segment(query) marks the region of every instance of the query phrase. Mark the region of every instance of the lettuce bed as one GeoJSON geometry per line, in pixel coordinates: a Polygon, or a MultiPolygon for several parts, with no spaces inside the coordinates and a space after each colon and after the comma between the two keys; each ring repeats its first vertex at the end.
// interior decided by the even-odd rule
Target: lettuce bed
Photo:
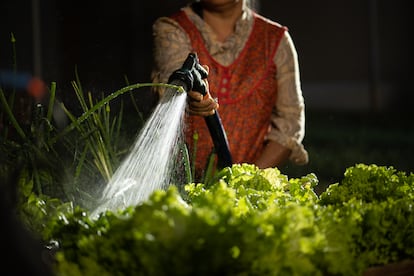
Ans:
{"type": "Polygon", "coordinates": [[[175,186],[154,192],[149,200],[140,205],[121,210],[117,213],[105,212],[96,219],[90,219],[87,211],[67,203],[54,207],[43,227],[42,236],[44,241],[54,246],[54,269],[58,275],[290,275],[361,275],[369,268],[414,259],[414,174],[397,171],[392,167],[360,164],[347,168],[340,183],[331,184],[319,197],[314,191],[319,179],[313,174],[289,179],[276,168],[261,170],[250,164],[241,164],[226,168],[219,173],[213,184],[192,183],[185,186],[183,193],[175,186]]]}

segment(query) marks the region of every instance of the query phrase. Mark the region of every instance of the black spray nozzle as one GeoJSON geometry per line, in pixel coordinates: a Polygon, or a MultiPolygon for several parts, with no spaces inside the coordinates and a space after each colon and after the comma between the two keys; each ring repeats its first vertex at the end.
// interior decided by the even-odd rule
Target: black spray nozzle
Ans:
{"type": "MultiPolygon", "coordinates": [[[[207,94],[206,86],[203,79],[207,78],[208,72],[199,63],[198,56],[194,53],[189,53],[181,68],[173,72],[168,81],[170,84],[174,84],[182,86],[186,92],[193,91],[199,92],[203,95],[207,94]]],[[[214,144],[215,151],[218,158],[218,166],[220,169],[232,165],[232,157],[230,152],[226,134],[222,125],[220,117],[216,109],[215,114],[204,117],[214,144]]]]}
{"type": "Polygon", "coordinates": [[[199,63],[198,57],[197,57],[196,53],[189,53],[188,57],[184,62],[181,68],[173,72],[168,81],[169,84],[178,83],[188,92],[191,91],[195,91],[200,92],[203,96],[207,93],[205,84],[203,79],[207,78],[208,74],[206,70],[199,63]]]}

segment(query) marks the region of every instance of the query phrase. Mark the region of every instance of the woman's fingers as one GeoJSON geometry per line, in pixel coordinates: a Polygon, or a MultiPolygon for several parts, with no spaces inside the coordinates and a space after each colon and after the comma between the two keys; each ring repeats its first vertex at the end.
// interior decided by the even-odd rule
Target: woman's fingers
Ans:
{"type": "MultiPolygon", "coordinates": [[[[206,90],[206,95],[203,96],[200,92],[195,91],[191,91],[187,92],[188,98],[187,112],[192,115],[201,116],[208,116],[214,114],[215,110],[219,107],[218,103],[212,98],[209,92],[209,85],[206,77],[203,81],[205,82],[206,90]]],[[[206,65],[202,65],[208,74],[210,68],[206,65]]]]}
{"type": "Polygon", "coordinates": [[[205,116],[212,115],[219,106],[217,102],[209,95],[211,94],[207,94],[203,97],[200,93],[192,91],[193,92],[190,92],[192,95],[189,100],[187,108],[187,112],[192,115],[205,116]]]}
{"type": "Polygon", "coordinates": [[[203,95],[199,92],[195,91],[191,91],[187,93],[188,97],[189,97],[189,101],[200,102],[203,100],[203,95]]]}

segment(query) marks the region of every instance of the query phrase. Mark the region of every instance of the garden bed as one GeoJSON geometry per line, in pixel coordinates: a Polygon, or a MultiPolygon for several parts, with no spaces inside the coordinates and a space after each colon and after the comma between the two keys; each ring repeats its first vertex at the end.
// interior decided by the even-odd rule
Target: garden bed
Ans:
{"type": "Polygon", "coordinates": [[[93,221],[84,209],[66,203],[57,209],[55,204],[43,203],[43,213],[36,212],[32,202],[24,209],[36,223],[48,226],[43,230],[45,242],[52,239],[57,246],[55,270],[61,274],[70,275],[172,275],[224,275],[344,275],[348,276],[413,275],[414,261],[394,262],[394,260],[414,259],[414,214],[412,208],[414,192],[414,175],[397,171],[391,167],[359,164],[347,169],[340,184],[332,184],[319,196],[312,191],[318,183],[314,174],[289,179],[277,169],[261,170],[252,165],[243,164],[224,169],[210,184],[192,183],[185,186],[185,194],[181,194],[176,186],[157,191],[142,204],[116,212],[104,213],[93,221]],[[44,215],[48,205],[50,213],[48,217],[44,215]]]}

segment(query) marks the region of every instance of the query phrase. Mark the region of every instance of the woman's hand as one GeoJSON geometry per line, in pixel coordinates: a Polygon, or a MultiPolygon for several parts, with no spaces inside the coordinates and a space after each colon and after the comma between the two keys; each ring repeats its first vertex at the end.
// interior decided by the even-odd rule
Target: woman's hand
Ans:
{"type": "MultiPolygon", "coordinates": [[[[188,97],[187,98],[188,100],[187,111],[190,115],[203,116],[203,117],[211,115],[215,113],[215,110],[219,108],[217,101],[212,98],[209,92],[209,87],[207,79],[204,79],[206,90],[206,94],[203,96],[200,92],[196,91],[191,91],[187,93],[188,97]]],[[[202,66],[208,71],[210,70],[207,65],[202,66]]]]}
{"type": "Polygon", "coordinates": [[[188,94],[188,100],[187,111],[190,115],[203,116],[203,117],[208,116],[214,114],[216,109],[218,109],[219,106],[217,102],[212,98],[209,92],[204,96],[199,92],[195,91],[190,91],[188,94]]]}

